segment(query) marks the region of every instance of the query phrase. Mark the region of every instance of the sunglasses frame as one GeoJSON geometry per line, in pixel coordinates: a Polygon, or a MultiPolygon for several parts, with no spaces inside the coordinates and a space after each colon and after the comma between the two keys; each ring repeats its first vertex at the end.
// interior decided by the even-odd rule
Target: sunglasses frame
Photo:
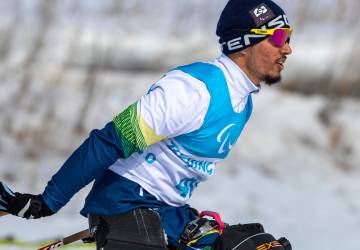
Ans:
{"type": "Polygon", "coordinates": [[[264,29],[259,29],[253,28],[255,29],[250,29],[250,32],[261,35],[267,35],[270,42],[277,47],[283,47],[285,44],[290,42],[290,38],[293,30],[292,28],[282,28],[264,29]],[[274,32],[278,31],[279,30],[287,31],[287,35],[286,40],[280,40],[280,43],[276,37],[278,38],[279,37],[275,35],[276,33],[274,32]]]}
{"type": "Polygon", "coordinates": [[[288,30],[290,34],[292,33],[293,29],[294,28],[282,28],[266,29],[261,29],[253,28],[255,29],[250,29],[250,32],[257,34],[264,35],[269,35],[269,36],[273,35],[275,31],[280,29],[281,30],[288,30]]]}

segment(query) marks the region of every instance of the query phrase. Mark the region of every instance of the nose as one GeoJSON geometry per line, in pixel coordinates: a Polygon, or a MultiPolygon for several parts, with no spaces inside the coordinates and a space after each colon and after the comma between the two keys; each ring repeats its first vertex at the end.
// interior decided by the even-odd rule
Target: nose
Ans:
{"type": "Polygon", "coordinates": [[[292,48],[291,48],[289,43],[285,43],[284,46],[281,47],[281,53],[284,55],[288,55],[292,54],[292,48]]]}

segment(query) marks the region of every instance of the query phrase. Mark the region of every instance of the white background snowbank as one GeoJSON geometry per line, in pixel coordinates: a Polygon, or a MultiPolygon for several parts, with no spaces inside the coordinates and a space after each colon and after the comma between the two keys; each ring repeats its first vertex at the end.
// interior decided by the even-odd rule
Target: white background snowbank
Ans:
{"type": "MultiPolygon", "coordinates": [[[[168,68],[197,60],[205,60],[219,54],[214,31],[218,15],[226,0],[209,5],[206,0],[185,4],[180,0],[170,3],[159,0],[155,2],[159,8],[151,8],[154,2],[135,1],[119,1],[119,9],[112,10],[114,1],[63,1],[54,16],[53,25],[45,37],[42,49],[31,67],[33,73],[27,94],[22,97],[19,103],[14,103],[24,71],[22,67],[37,35],[41,32],[37,5],[43,1],[22,2],[10,0],[0,2],[0,23],[1,45],[6,45],[6,38],[12,39],[8,49],[1,51],[0,66],[0,177],[12,177],[11,187],[18,191],[41,192],[50,177],[68,156],[81,142],[92,128],[100,128],[118,112],[138,98],[162,73],[149,73],[152,69],[168,68]],[[98,73],[91,103],[87,103],[86,70],[92,57],[96,57],[111,70],[98,73]],[[85,132],[75,133],[73,128],[80,124],[85,132]],[[132,71],[135,67],[145,69],[147,73],[132,71]],[[163,15],[158,14],[161,9],[166,10],[163,15]],[[16,29],[8,29],[13,24],[16,29]]],[[[339,250],[358,250],[360,221],[359,179],[360,149],[360,104],[358,100],[345,98],[333,100],[318,96],[305,97],[280,91],[276,88],[264,87],[260,93],[254,97],[254,113],[232,153],[228,159],[217,167],[216,174],[209,182],[202,184],[192,197],[191,204],[197,208],[219,211],[225,220],[231,223],[260,221],[270,233],[290,238],[295,250],[339,250]]],[[[321,15],[310,27],[296,27],[292,43],[294,54],[289,58],[284,76],[285,81],[321,76],[332,71],[332,83],[347,77],[352,79],[358,76],[358,63],[348,64],[349,55],[356,59],[360,50],[354,50],[354,32],[348,30],[345,22],[338,22],[338,29],[321,29],[321,35],[312,32],[311,27],[317,29],[319,24],[325,24],[330,20],[321,15]]],[[[86,228],[87,221],[78,215],[89,186],[55,216],[39,220],[27,221],[9,216],[0,218],[0,238],[13,234],[18,239],[31,242],[70,234],[86,228]]],[[[282,0],[291,22],[297,25],[310,16],[296,16],[302,3],[282,0]]],[[[331,8],[330,1],[311,1],[311,11],[321,13],[335,12],[340,8],[331,8]]],[[[342,19],[352,18],[350,6],[356,6],[356,1],[343,1],[346,12],[342,19]]],[[[0,248],[10,250],[9,245],[0,248]]]]}

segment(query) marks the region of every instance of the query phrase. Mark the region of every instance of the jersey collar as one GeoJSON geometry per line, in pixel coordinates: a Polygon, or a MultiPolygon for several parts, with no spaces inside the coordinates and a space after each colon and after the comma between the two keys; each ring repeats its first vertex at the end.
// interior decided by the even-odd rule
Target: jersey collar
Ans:
{"type": "Polygon", "coordinates": [[[255,85],[247,76],[241,69],[238,65],[235,64],[229,57],[224,54],[222,54],[217,60],[224,70],[225,76],[227,79],[229,83],[236,92],[241,93],[244,95],[247,95],[253,93],[257,93],[259,92],[261,88],[255,85]]]}

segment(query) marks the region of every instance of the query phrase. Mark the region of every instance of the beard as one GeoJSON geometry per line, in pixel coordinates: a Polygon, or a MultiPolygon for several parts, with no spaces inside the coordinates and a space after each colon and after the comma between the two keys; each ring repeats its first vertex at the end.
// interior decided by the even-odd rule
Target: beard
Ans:
{"type": "Polygon", "coordinates": [[[265,75],[263,80],[265,84],[269,85],[270,86],[280,82],[281,80],[281,76],[280,74],[277,76],[265,75]]]}

